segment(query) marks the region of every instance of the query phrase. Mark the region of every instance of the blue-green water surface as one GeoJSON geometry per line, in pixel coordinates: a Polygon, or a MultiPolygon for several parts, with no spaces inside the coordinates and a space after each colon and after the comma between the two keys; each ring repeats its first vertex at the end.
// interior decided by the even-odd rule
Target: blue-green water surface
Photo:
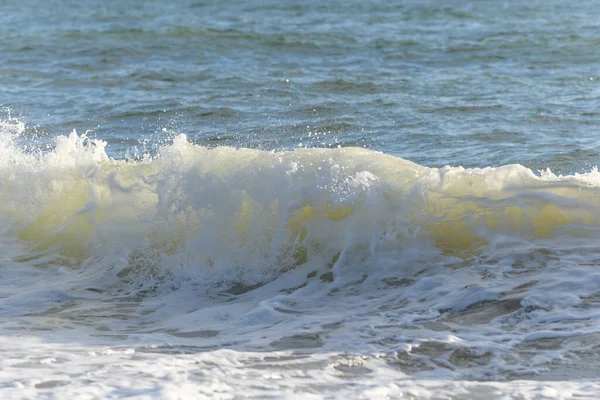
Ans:
{"type": "Polygon", "coordinates": [[[0,103],[5,113],[26,121],[29,132],[51,139],[77,128],[109,142],[109,155],[120,158],[144,141],[153,141],[175,133],[184,133],[195,143],[211,146],[224,145],[270,149],[286,149],[301,146],[360,146],[393,154],[427,166],[459,165],[480,167],[519,163],[535,170],[548,168],[563,173],[585,171],[598,164],[598,125],[600,121],[600,21],[594,1],[405,1],[260,1],[234,2],[186,0],[165,1],[21,0],[0,3],[0,103]]]}

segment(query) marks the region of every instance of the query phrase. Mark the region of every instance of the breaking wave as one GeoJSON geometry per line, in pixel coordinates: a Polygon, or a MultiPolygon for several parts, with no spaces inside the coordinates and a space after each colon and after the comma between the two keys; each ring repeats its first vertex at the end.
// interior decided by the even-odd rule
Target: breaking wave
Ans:
{"type": "Polygon", "coordinates": [[[520,165],[471,169],[459,167],[427,168],[401,158],[359,148],[321,149],[302,149],[291,151],[266,151],[229,147],[205,148],[189,143],[183,134],[158,149],[157,155],[135,160],[111,160],[105,151],[107,143],[74,133],[57,137],[53,150],[30,152],[14,143],[24,126],[5,122],[0,147],[0,216],[5,227],[4,238],[18,240],[21,248],[12,261],[72,268],[104,268],[107,275],[121,280],[141,275],[159,277],[179,275],[202,282],[255,284],[273,279],[283,272],[306,265],[331,281],[347,266],[360,269],[371,257],[390,256],[398,268],[413,261],[443,256],[466,260],[478,255],[496,253],[501,243],[543,241],[560,245],[561,238],[594,238],[600,225],[600,175],[596,169],[584,174],[557,176],[549,171],[536,173],[520,165]]]}

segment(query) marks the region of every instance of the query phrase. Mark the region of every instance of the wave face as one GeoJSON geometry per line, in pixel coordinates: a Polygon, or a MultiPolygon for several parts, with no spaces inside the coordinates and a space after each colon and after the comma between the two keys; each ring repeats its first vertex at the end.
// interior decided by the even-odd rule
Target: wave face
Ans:
{"type": "MultiPolygon", "coordinates": [[[[600,175],[596,169],[584,174],[558,176],[549,171],[536,173],[520,165],[475,169],[457,167],[429,168],[389,155],[359,148],[309,149],[275,152],[229,147],[206,148],[189,143],[184,135],[176,136],[171,143],[159,146],[154,156],[117,160],[106,156],[107,143],[74,133],[58,137],[52,149],[19,145],[24,126],[14,121],[5,123],[0,143],[0,216],[3,228],[0,239],[5,294],[0,312],[9,321],[2,325],[2,332],[46,332],[46,337],[64,343],[65,329],[74,329],[76,340],[89,346],[120,341],[160,363],[173,360],[164,354],[210,351],[202,363],[239,353],[233,358],[253,371],[266,366],[253,359],[255,351],[282,356],[268,369],[309,372],[313,361],[366,382],[371,373],[428,379],[513,380],[543,375],[548,380],[574,373],[580,378],[597,376],[597,367],[583,367],[596,357],[589,346],[600,346],[597,235],[600,224],[600,175]],[[307,365],[298,354],[310,354],[307,365]]],[[[65,358],[72,351],[56,349],[65,358]]],[[[483,390],[466,383],[465,390],[483,390]]],[[[427,390],[434,397],[442,388],[427,390]]]]}
{"type": "Polygon", "coordinates": [[[29,263],[38,258],[63,266],[82,267],[92,258],[96,265],[99,258],[119,274],[192,274],[225,282],[257,283],[274,279],[281,273],[307,263],[335,269],[339,265],[387,253],[397,253],[400,265],[406,252],[425,258],[440,254],[466,260],[478,256],[490,256],[502,242],[545,243],[560,249],[564,238],[582,241],[593,239],[600,224],[598,195],[600,175],[596,169],[586,174],[559,177],[546,170],[539,175],[517,164],[497,168],[465,169],[460,167],[426,168],[399,158],[359,148],[313,149],[277,152],[219,147],[211,149],[190,144],[182,134],[169,145],[162,146],[155,157],[146,156],[140,161],[110,159],[105,152],[106,143],[73,134],[57,138],[54,151],[32,154],[16,147],[5,137],[1,150],[0,179],[2,202],[0,213],[10,234],[19,239],[27,250],[23,256],[29,263]]]}

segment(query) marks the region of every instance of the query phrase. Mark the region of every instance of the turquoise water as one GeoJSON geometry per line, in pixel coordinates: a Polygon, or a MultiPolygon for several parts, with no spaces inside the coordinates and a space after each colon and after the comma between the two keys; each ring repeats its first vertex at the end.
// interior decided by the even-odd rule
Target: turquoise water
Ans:
{"type": "Polygon", "coordinates": [[[247,1],[5,1],[0,2],[0,397],[19,399],[196,399],[355,399],[541,399],[600,398],[600,174],[597,169],[600,84],[600,23],[595,2],[518,1],[247,1]]]}

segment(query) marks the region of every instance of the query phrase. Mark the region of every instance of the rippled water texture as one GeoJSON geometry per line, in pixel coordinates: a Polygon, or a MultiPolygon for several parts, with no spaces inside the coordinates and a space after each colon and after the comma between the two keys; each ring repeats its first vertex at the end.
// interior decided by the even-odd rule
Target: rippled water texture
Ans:
{"type": "Polygon", "coordinates": [[[93,131],[101,138],[110,140],[110,154],[121,155],[141,138],[160,136],[163,129],[185,133],[193,140],[206,145],[230,144],[269,149],[308,146],[351,145],[379,149],[428,166],[458,165],[479,167],[517,163],[536,169],[549,167],[560,172],[581,171],[597,164],[598,82],[598,21],[594,2],[519,1],[412,1],[392,2],[364,1],[283,3],[276,1],[234,3],[186,1],[163,2],[97,1],[25,1],[0,4],[0,102],[28,120],[32,130],[53,135],[66,133],[74,128],[93,131]]]}
{"type": "Polygon", "coordinates": [[[0,6],[0,398],[163,398],[492,399],[598,398],[600,369],[600,174],[597,170],[600,25],[596,2],[527,1],[353,1],[305,2],[99,1],[1,1],[0,6]]]}

